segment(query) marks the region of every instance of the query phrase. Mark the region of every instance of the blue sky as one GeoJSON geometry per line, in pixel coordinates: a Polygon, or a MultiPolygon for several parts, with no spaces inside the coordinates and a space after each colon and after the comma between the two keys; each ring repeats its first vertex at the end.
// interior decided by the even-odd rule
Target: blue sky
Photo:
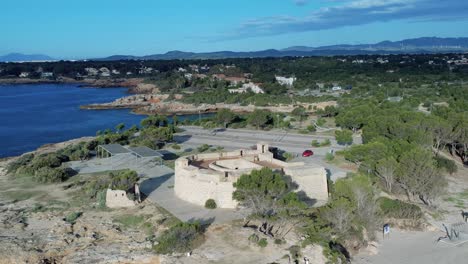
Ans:
{"type": "Polygon", "coordinates": [[[468,37],[468,0],[237,0],[233,1],[223,0],[71,0],[1,0],[0,7],[0,55],[12,52],[47,54],[57,58],[75,58],[98,57],[117,54],[145,55],[177,50],[201,52],[225,50],[244,51],[274,48],[278,49],[298,45],[316,46],[336,44],[372,43],[384,40],[396,40],[426,36],[451,37],[468,37]]]}

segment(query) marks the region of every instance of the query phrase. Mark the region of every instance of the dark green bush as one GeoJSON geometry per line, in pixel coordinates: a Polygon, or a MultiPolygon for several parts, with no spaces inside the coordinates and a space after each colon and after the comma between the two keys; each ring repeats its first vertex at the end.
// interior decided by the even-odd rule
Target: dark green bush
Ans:
{"type": "Polygon", "coordinates": [[[336,130],[335,133],[335,137],[339,145],[351,145],[353,142],[353,132],[349,130],[336,130]]]}
{"type": "Polygon", "coordinates": [[[443,169],[449,173],[452,174],[457,172],[458,168],[455,162],[454,161],[441,156],[436,156],[435,158],[437,167],[443,169]]]}
{"type": "Polygon", "coordinates": [[[28,164],[33,160],[34,156],[34,154],[27,154],[23,155],[16,160],[12,162],[9,163],[7,167],[7,172],[10,173],[15,173],[17,169],[28,164]]]}
{"type": "Polygon", "coordinates": [[[330,146],[331,144],[331,143],[330,139],[326,139],[326,140],[320,143],[321,148],[322,147],[326,146],[330,146]]]}
{"type": "Polygon", "coordinates": [[[43,167],[47,167],[54,168],[59,167],[64,159],[66,159],[62,155],[54,153],[48,153],[50,154],[45,154],[38,156],[37,156],[32,160],[31,165],[33,168],[38,169],[43,167]]]}
{"type": "Polygon", "coordinates": [[[106,190],[102,190],[98,192],[97,191],[96,197],[96,201],[97,203],[99,208],[105,208],[106,206],[106,195],[107,191],[106,190]]]}
{"type": "Polygon", "coordinates": [[[248,237],[248,241],[254,243],[258,243],[259,239],[258,235],[254,234],[253,234],[248,237]]]}
{"type": "Polygon", "coordinates": [[[54,183],[61,182],[65,181],[68,177],[68,176],[64,169],[60,168],[42,167],[35,171],[34,176],[35,180],[41,183],[54,183]]]}
{"type": "Polygon", "coordinates": [[[132,188],[138,180],[139,179],[138,175],[135,171],[127,169],[127,170],[120,171],[116,173],[110,173],[111,183],[111,188],[115,190],[122,190],[126,191],[132,188]]]}
{"type": "Polygon", "coordinates": [[[259,240],[257,244],[259,244],[257,245],[263,248],[267,246],[268,244],[268,240],[267,242],[266,238],[263,238],[259,240]]]}
{"type": "Polygon", "coordinates": [[[312,140],[311,145],[314,147],[320,147],[320,143],[316,140],[312,140]]]}
{"type": "Polygon", "coordinates": [[[29,177],[34,175],[35,171],[36,170],[32,167],[28,165],[23,165],[25,166],[21,166],[15,170],[14,174],[17,176],[29,176],[29,177]]]}
{"type": "Polygon", "coordinates": [[[203,152],[207,151],[210,147],[208,144],[204,144],[200,146],[197,148],[198,153],[199,152],[203,152]]]}
{"type": "Polygon", "coordinates": [[[163,232],[161,236],[156,239],[158,244],[153,247],[155,251],[160,254],[168,254],[177,252],[182,253],[187,252],[193,249],[200,244],[203,239],[202,229],[199,223],[180,223],[163,232]]]}
{"type": "Polygon", "coordinates": [[[285,243],[286,242],[282,239],[275,239],[274,242],[275,244],[280,245],[285,243]]]}
{"type": "Polygon", "coordinates": [[[326,122],[326,120],[322,118],[319,118],[316,122],[317,125],[319,126],[323,126],[326,122]]]}
{"type": "Polygon", "coordinates": [[[297,245],[294,245],[289,248],[290,256],[291,256],[293,260],[298,260],[302,255],[301,251],[301,247],[297,245]]]}
{"type": "Polygon", "coordinates": [[[82,142],[80,143],[68,146],[66,148],[62,149],[57,152],[60,155],[65,156],[70,160],[75,160],[73,161],[79,160],[83,160],[87,159],[91,156],[90,152],[90,148],[94,147],[91,142],[87,143],[86,142],[82,142]]]}
{"type": "Polygon", "coordinates": [[[85,194],[91,199],[97,198],[99,193],[103,192],[105,197],[106,190],[110,185],[110,179],[108,178],[103,177],[99,177],[86,182],[83,186],[82,189],[85,194]]]}
{"type": "Polygon", "coordinates": [[[66,216],[64,220],[69,223],[72,224],[74,224],[78,218],[82,215],[82,212],[74,212],[70,213],[70,214],[66,216]]]}
{"type": "Polygon", "coordinates": [[[216,209],[217,207],[217,205],[214,199],[208,199],[205,203],[205,208],[210,209],[216,209]]]}
{"type": "Polygon", "coordinates": [[[316,127],[313,125],[308,125],[306,129],[308,130],[306,131],[312,132],[316,132],[316,127]]]}
{"type": "Polygon", "coordinates": [[[398,200],[394,200],[384,197],[380,197],[377,201],[379,204],[382,212],[385,217],[401,219],[419,219],[423,217],[423,213],[419,207],[415,205],[411,204],[398,200]]]}

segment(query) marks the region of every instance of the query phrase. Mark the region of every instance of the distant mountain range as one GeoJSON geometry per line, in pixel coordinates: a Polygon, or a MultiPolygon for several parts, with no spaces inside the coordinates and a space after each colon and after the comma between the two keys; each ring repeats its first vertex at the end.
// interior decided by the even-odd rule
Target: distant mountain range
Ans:
{"type": "Polygon", "coordinates": [[[40,54],[28,54],[15,53],[11,53],[3,56],[0,56],[0,62],[17,62],[36,61],[51,61],[56,60],[51,57],[46,55],[40,54]]]}
{"type": "Polygon", "coordinates": [[[385,41],[374,44],[342,45],[336,45],[316,47],[300,46],[295,46],[280,50],[272,49],[259,51],[243,52],[225,51],[196,53],[192,52],[172,51],[162,54],[158,54],[142,56],[122,55],[116,55],[104,58],[94,59],[97,60],[159,60],[182,59],[217,59],[226,58],[273,57],[296,56],[321,56],[344,55],[401,54],[439,53],[454,52],[468,52],[468,38],[448,38],[425,37],[421,38],[409,39],[398,41],[385,41]]]}
{"type": "MultiPolygon", "coordinates": [[[[339,45],[322,46],[318,47],[300,46],[295,46],[279,50],[273,49],[258,51],[243,52],[225,51],[194,53],[196,52],[172,51],[162,54],[156,54],[143,56],[123,55],[115,55],[103,58],[95,58],[90,60],[110,61],[121,60],[161,60],[184,59],[211,59],[234,58],[249,58],[299,56],[322,56],[345,55],[374,55],[397,54],[445,53],[454,52],[468,52],[468,38],[451,38],[423,37],[421,38],[407,39],[399,41],[383,41],[375,44],[339,45]]],[[[17,53],[12,53],[4,56],[0,56],[0,61],[8,61],[12,62],[25,61],[49,61],[54,59],[46,55],[36,54],[32,55],[28,55],[17,53]]]]}

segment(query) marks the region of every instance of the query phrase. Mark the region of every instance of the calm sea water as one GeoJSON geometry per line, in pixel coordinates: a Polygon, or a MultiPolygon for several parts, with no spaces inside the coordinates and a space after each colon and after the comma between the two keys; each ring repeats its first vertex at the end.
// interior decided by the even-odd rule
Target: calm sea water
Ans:
{"type": "MultiPolygon", "coordinates": [[[[98,130],[103,130],[107,128],[113,128],[120,123],[125,123],[127,127],[138,124],[145,116],[131,114],[129,110],[81,110],[78,106],[86,104],[108,102],[126,95],[126,88],[81,88],[74,84],[42,84],[38,85],[0,85],[0,157],[14,156],[33,150],[46,143],[55,143],[85,136],[94,136],[98,130]]],[[[179,119],[190,118],[198,118],[198,114],[193,116],[186,116],[179,119]]]]}

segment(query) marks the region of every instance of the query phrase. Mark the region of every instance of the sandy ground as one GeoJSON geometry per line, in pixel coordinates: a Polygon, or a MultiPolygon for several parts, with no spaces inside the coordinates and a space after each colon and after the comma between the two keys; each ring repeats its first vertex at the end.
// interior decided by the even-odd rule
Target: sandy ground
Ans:
{"type": "Polygon", "coordinates": [[[456,246],[441,242],[436,242],[439,237],[444,236],[444,232],[406,232],[394,230],[384,241],[380,237],[378,255],[368,256],[364,254],[359,254],[353,258],[353,263],[362,264],[423,264],[460,264],[468,262],[468,243],[456,246]]]}
{"type": "Polygon", "coordinates": [[[361,253],[354,257],[354,263],[363,264],[392,264],[396,263],[403,264],[417,264],[421,263],[434,264],[468,263],[468,242],[458,245],[441,242],[436,242],[438,238],[445,236],[442,224],[448,225],[462,222],[461,210],[468,211],[468,168],[464,168],[459,163],[458,172],[453,175],[447,176],[448,182],[447,194],[436,202],[437,209],[432,211],[437,217],[426,214],[427,221],[433,226],[435,230],[439,229],[441,231],[409,232],[393,230],[389,238],[383,240],[380,237],[376,255],[370,255],[365,252],[361,253]]]}

